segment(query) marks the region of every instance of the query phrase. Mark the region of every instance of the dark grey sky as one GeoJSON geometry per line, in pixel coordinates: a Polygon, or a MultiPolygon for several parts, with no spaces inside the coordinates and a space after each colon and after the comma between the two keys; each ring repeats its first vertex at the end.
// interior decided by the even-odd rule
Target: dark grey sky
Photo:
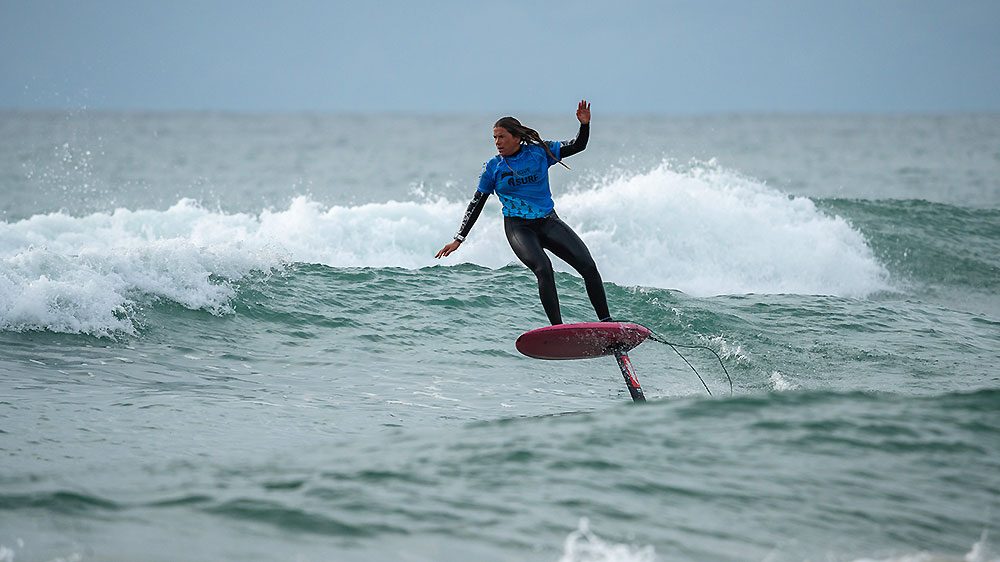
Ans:
{"type": "Polygon", "coordinates": [[[917,112],[1000,111],[1000,1],[988,0],[586,1],[573,2],[444,0],[428,2],[390,0],[363,2],[141,1],[0,0],[0,108],[176,109],[254,111],[563,112],[582,96],[606,112],[675,113],[748,112],[917,112]]]}

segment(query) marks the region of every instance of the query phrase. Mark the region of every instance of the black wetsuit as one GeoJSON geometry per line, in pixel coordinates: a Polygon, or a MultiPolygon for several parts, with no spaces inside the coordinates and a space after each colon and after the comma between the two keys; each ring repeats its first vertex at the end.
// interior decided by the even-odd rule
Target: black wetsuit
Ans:
{"type": "MultiPolygon", "coordinates": [[[[574,268],[584,279],[588,295],[599,320],[611,320],[602,280],[596,265],[587,247],[575,232],[552,211],[540,218],[526,218],[504,215],[504,227],[506,236],[516,256],[536,275],[541,303],[551,324],[561,324],[562,320],[552,265],[544,250],[547,249],[574,268]]],[[[456,239],[464,240],[479,216],[489,194],[477,190],[466,212],[456,239]]],[[[581,124],[579,132],[575,139],[558,143],[558,158],[562,158],[576,154],[585,149],[589,138],[589,124],[581,124]]]]}

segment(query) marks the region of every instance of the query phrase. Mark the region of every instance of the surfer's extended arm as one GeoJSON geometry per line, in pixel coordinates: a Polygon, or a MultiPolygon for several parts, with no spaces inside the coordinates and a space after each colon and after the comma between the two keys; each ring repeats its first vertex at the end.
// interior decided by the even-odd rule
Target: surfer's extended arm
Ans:
{"type": "Polygon", "coordinates": [[[456,240],[463,241],[468,235],[483,209],[488,198],[489,194],[477,190],[474,195],[466,211],[458,232],[455,237],[456,240]]]}
{"type": "Polygon", "coordinates": [[[578,105],[576,116],[580,123],[580,129],[575,139],[561,142],[560,148],[559,159],[571,156],[583,151],[586,147],[589,139],[591,115],[590,107],[590,103],[585,100],[581,100],[578,105]]]}
{"type": "Polygon", "coordinates": [[[458,232],[455,236],[453,241],[448,244],[437,253],[436,258],[445,257],[454,252],[469,233],[482,211],[488,198],[489,194],[477,190],[474,195],[466,211],[458,232]]]}
{"type": "Polygon", "coordinates": [[[586,147],[589,139],[590,127],[589,123],[581,123],[578,133],[575,139],[571,140],[561,141],[559,154],[560,158],[571,156],[583,151],[586,147]]]}

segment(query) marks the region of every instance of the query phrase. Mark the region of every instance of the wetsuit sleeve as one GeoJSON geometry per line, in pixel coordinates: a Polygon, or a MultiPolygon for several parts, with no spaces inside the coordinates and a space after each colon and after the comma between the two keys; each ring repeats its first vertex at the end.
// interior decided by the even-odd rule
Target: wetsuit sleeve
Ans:
{"type": "Polygon", "coordinates": [[[489,196],[489,194],[477,189],[466,211],[455,239],[462,242],[469,233],[482,211],[489,196]]]}
{"type": "Polygon", "coordinates": [[[589,139],[590,125],[581,123],[579,131],[575,139],[563,141],[559,143],[560,149],[556,154],[560,159],[571,156],[583,151],[586,147],[589,139]]]}
{"type": "Polygon", "coordinates": [[[468,234],[478,218],[488,198],[489,194],[496,190],[494,160],[484,163],[477,190],[474,194],[464,216],[458,232],[455,237],[456,240],[463,241],[468,234]]]}

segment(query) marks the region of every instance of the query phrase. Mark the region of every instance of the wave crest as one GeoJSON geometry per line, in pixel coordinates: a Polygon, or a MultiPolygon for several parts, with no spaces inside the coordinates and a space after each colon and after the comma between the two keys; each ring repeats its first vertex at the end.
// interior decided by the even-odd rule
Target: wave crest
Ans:
{"type": "MultiPolygon", "coordinates": [[[[468,242],[451,258],[440,263],[432,256],[454,231],[467,204],[441,198],[329,207],[301,195],[282,210],[264,210],[256,214],[213,211],[185,198],[166,210],[118,210],[78,217],[56,212],[0,225],[0,330],[40,329],[97,335],[134,334],[133,308],[142,299],[166,299],[186,307],[221,314],[229,311],[235,282],[255,271],[269,271],[289,263],[316,263],[334,267],[396,267],[415,269],[442,263],[470,262],[495,269],[517,261],[504,238],[498,203],[493,198],[468,242]]],[[[557,195],[558,211],[586,242],[608,282],[678,289],[696,296],[751,293],[828,294],[858,298],[889,287],[886,272],[859,233],[840,217],[823,214],[808,198],[790,197],[759,182],[708,164],[681,171],[664,164],[645,173],[605,179],[588,188],[557,195]]],[[[556,269],[570,270],[557,259],[556,269]]]]}

